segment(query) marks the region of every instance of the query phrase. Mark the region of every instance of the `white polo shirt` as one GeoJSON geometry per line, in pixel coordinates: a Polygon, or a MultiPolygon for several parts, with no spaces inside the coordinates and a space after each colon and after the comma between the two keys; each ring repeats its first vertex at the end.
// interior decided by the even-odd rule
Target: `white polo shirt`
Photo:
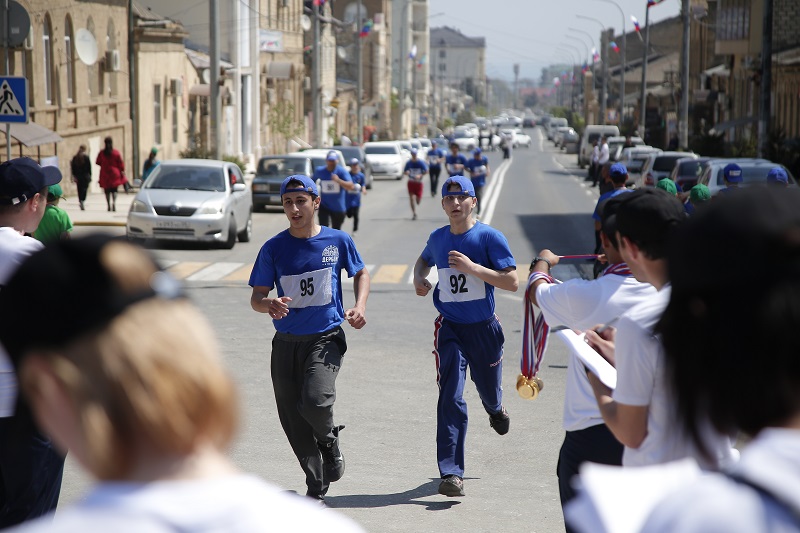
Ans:
{"type": "MultiPolygon", "coordinates": [[[[610,274],[594,280],[573,279],[561,284],[539,284],[536,289],[536,300],[545,317],[546,322],[552,327],[562,325],[575,329],[584,330],[609,321],[621,315],[636,305],[655,295],[657,291],[652,285],[639,282],[632,276],[623,276],[610,274]]],[[[576,431],[604,423],[582,363],[575,356],[571,354],[567,372],[563,417],[563,426],[566,431],[576,431]]]]}

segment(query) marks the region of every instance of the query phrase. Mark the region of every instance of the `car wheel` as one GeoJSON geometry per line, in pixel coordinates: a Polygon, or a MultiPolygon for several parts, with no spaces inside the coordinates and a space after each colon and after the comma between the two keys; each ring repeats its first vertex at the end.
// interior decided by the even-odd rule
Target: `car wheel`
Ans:
{"type": "Polygon", "coordinates": [[[252,213],[250,213],[244,228],[238,233],[237,237],[239,242],[250,242],[252,235],[252,230],[253,224],[252,217],[252,213]]]}
{"type": "Polygon", "coordinates": [[[236,229],[235,220],[231,216],[228,232],[227,239],[220,244],[221,249],[231,249],[234,247],[236,240],[236,229]]]}

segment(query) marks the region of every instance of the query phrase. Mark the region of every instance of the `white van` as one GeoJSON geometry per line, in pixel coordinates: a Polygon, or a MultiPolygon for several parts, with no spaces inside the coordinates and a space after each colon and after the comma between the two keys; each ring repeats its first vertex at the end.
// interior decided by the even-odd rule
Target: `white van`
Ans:
{"type": "Polygon", "coordinates": [[[580,168],[584,168],[591,163],[591,158],[593,147],[593,142],[604,136],[620,136],[619,129],[616,125],[589,125],[585,127],[578,152],[578,163],[580,168]]]}
{"type": "Polygon", "coordinates": [[[556,131],[558,127],[565,127],[569,125],[567,119],[562,117],[556,118],[551,118],[546,126],[547,138],[552,141],[554,137],[556,131]]]}

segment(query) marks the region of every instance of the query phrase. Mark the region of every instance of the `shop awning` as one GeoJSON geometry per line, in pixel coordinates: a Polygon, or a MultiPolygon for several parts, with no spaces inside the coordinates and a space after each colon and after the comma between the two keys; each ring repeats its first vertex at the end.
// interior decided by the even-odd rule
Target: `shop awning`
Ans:
{"type": "Polygon", "coordinates": [[[294,64],[290,62],[273,61],[268,64],[267,71],[267,78],[270,78],[282,80],[287,80],[292,78],[294,64]]]}
{"type": "MultiPolygon", "coordinates": [[[[195,84],[190,87],[189,91],[189,95],[193,96],[197,96],[210,97],[210,84],[195,84]]],[[[223,86],[220,89],[220,95],[223,97],[227,95],[228,91],[227,87],[223,86]]]]}
{"type": "Polygon", "coordinates": [[[713,135],[715,135],[736,127],[745,126],[752,123],[757,122],[758,119],[755,117],[745,117],[722,122],[715,124],[709,132],[713,135]]]}
{"type": "MultiPolygon", "coordinates": [[[[63,138],[55,132],[33,122],[26,123],[28,124],[15,123],[10,124],[10,131],[11,137],[26,147],[34,147],[46,144],[62,142],[63,138]]],[[[5,132],[5,126],[0,125],[0,131],[5,132]]]]}

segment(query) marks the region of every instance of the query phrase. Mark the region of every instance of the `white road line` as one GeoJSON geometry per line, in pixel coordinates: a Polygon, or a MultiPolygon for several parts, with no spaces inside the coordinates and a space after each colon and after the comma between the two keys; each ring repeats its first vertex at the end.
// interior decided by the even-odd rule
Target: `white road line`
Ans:
{"type": "Polygon", "coordinates": [[[212,264],[193,274],[187,278],[187,281],[210,281],[219,280],[237,270],[245,265],[244,263],[224,262],[218,262],[212,264]]]}
{"type": "Polygon", "coordinates": [[[485,198],[487,199],[483,206],[480,220],[487,225],[491,223],[494,211],[499,198],[499,194],[502,188],[507,170],[510,168],[513,157],[504,161],[498,168],[494,175],[487,194],[485,198]]]}

